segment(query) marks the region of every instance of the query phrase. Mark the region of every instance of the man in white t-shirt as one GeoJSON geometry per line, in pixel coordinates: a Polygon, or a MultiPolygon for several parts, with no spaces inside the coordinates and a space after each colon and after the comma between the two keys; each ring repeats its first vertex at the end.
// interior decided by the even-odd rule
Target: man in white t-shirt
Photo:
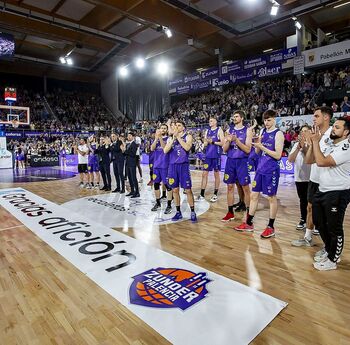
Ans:
{"type": "MultiPolygon", "coordinates": [[[[303,246],[310,247],[314,245],[312,238],[312,234],[318,234],[318,231],[315,232],[314,227],[312,213],[312,205],[314,196],[318,190],[319,184],[319,172],[320,168],[316,164],[313,153],[313,145],[311,145],[310,134],[306,133],[304,135],[307,148],[304,161],[307,164],[312,164],[311,167],[310,180],[308,186],[308,192],[307,196],[308,202],[307,210],[306,229],[303,239],[293,240],[291,245],[299,247],[303,246]]],[[[314,110],[313,120],[314,126],[318,127],[322,135],[319,143],[321,151],[325,153],[326,147],[330,145],[332,141],[329,137],[332,129],[330,126],[330,122],[333,116],[333,110],[329,107],[321,107],[314,110]]]]}
{"type": "Polygon", "coordinates": [[[299,139],[294,145],[288,157],[288,161],[294,164],[294,178],[300,205],[300,219],[299,223],[296,227],[297,230],[305,230],[306,226],[307,212],[307,198],[308,186],[310,178],[311,165],[305,163],[304,161],[307,148],[305,145],[304,135],[307,133],[311,133],[311,126],[307,125],[302,126],[300,130],[299,139]]]}
{"type": "Polygon", "coordinates": [[[314,267],[318,270],[329,270],[336,269],[341,255],[344,243],[344,237],[343,224],[346,208],[350,201],[350,119],[345,117],[335,120],[330,137],[334,142],[322,154],[319,144],[321,136],[319,132],[314,133],[311,137],[315,160],[318,167],[320,167],[319,178],[319,191],[314,195],[313,210],[313,216],[314,222],[320,231],[321,237],[325,245],[325,248],[316,253],[314,267]]]}
{"type": "MultiPolygon", "coordinates": [[[[78,156],[78,171],[80,175],[80,187],[84,187],[84,178],[84,176],[86,181],[88,181],[88,159],[89,149],[84,138],[81,138],[77,147],[75,147],[75,152],[78,156]]],[[[86,184],[85,186],[87,186],[87,182],[86,184]]]]}

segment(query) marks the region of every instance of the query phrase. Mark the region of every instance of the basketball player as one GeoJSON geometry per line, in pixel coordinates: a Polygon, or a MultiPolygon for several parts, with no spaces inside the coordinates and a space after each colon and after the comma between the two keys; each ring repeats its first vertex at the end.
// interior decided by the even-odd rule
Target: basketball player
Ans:
{"type": "Polygon", "coordinates": [[[216,202],[218,199],[217,195],[220,184],[221,157],[223,142],[224,144],[224,136],[223,132],[221,128],[217,126],[217,119],[214,117],[210,117],[209,122],[210,129],[205,132],[204,137],[205,157],[204,166],[204,170],[202,174],[201,191],[198,200],[205,200],[205,191],[207,184],[209,171],[214,171],[215,185],[214,189],[214,193],[209,202],[216,202]]]}
{"type": "MultiPolygon", "coordinates": [[[[306,229],[303,238],[291,241],[293,246],[302,247],[300,246],[310,247],[314,245],[312,238],[314,226],[313,222],[312,209],[313,198],[318,190],[319,184],[319,175],[320,169],[315,162],[313,151],[310,139],[310,133],[304,133],[305,140],[309,143],[307,147],[307,151],[305,157],[305,163],[312,164],[311,166],[310,181],[308,185],[308,190],[307,199],[308,199],[306,229]]],[[[324,152],[331,143],[330,135],[332,130],[330,126],[330,122],[333,116],[333,110],[329,107],[321,107],[314,110],[313,120],[314,126],[318,127],[322,134],[322,138],[319,142],[321,152],[324,152]]]]}
{"type": "Polygon", "coordinates": [[[192,187],[191,177],[189,167],[189,152],[191,149],[193,140],[191,135],[186,133],[185,128],[185,123],[181,121],[176,121],[175,127],[173,130],[173,135],[169,137],[166,145],[164,148],[164,153],[169,153],[169,158],[168,181],[170,187],[172,188],[176,207],[176,213],[172,220],[177,221],[183,218],[181,213],[179,187],[184,188],[187,195],[187,199],[191,210],[191,222],[197,222],[197,217],[194,208],[194,199],[191,187],[192,187]]]}
{"type": "Polygon", "coordinates": [[[310,178],[310,174],[311,166],[305,163],[304,161],[307,148],[305,145],[304,134],[311,131],[311,127],[309,125],[305,125],[301,127],[298,140],[294,145],[288,157],[288,161],[294,164],[294,178],[298,196],[299,197],[300,215],[300,219],[299,223],[296,227],[297,230],[305,230],[306,226],[307,212],[307,195],[308,185],[310,178]]]}
{"type": "Polygon", "coordinates": [[[154,152],[154,172],[153,177],[154,187],[156,199],[156,203],[150,211],[156,211],[161,208],[160,187],[161,181],[165,185],[168,192],[167,195],[167,206],[164,213],[169,215],[172,211],[171,203],[172,201],[172,192],[170,187],[168,183],[167,176],[169,165],[169,155],[164,153],[164,148],[166,145],[168,138],[168,127],[164,122],[156,132],[155,138],[151,146],[151,152],[154,152]]]}
{"type": "Polygon", "coordinates": [[[246,221],[234,229],[238,231],[254,231],[253,220],[257,208],[260,192],[268,196],[268,198],[270,209],[270,218],[267,226],[260,236],[263,238],[269,238],[275,236],[274,222],[277,214],[277,193],[280,174],[280,170],[279,161],[280,161],[284,144],[284,135],[276,126],[276,112],[271,109],[264,112],[263,116],[265,128],[255,142],[252,143],[256,150],[256,154],[261,152],[261,156],[259,159],[254,181],[252,185],[251,199],[246,221]]]}
{"type": "Polygon", "coordinates": [[[322,132],[317,129],[311,137],[313,154],[315,158],[316,163],[319,168],[319,188],[314,197],[312,206],[314,223],[320,231],[321,237],[326,247],[315,254],[314,261],[315,259],[314,268],[318,270],[331,270],[336,269],[344,246],[344,237],[343,224],[346,208],[350,201],[350,121],[350,117],[337,119],[334,124],[329,138],[334,142],[327,146],[323,154],[320,145],[320,140],[322,140],[322,132]]]}
{"type": "Polygon", "coordinates": [[[97,155],[95,152],[98,146],[96,139],[94,135],[88,138],[89,157],[88,155],[88,167],[89,183],[87,188],[89,189],[93,188],[98,189],[100,189],[100,177],[99,160],[97,155]]]}
{"type": "Polygon", "coordinates": [[[78,171],[80,175],[80,187],[83,188],[84,186],[84,176],[86,181],[85,188],[88,184],[88,166],[87,168],[88,163],[88,159],[89,149],[84,138],[79,139],[79,145],[74,147],[75,154],[79,155],[78,156],[78,171]]]}
{"type": "Polygon", "coordinates": [[[227,152],[227,160],[225,168],[224,181],[227,185],[227,197],[228,211],[225,217],[221,218],[223,222],[228,222],[234,219],[234,185],[237,181],[242,187],[244,194],[244,198],[246,205],[249,205],[250,199],[250,190],[249,186],[250,182],[250,177],[248,169],[248,159],[252,143],[252,130],[248,129],[248,127],[244,126],[243,121],[245,117],[245,112],[238,110],[234,112],[232,119],[233,119],[234,127],[229,129],[226,134],[225,141],[223,148],[224,152],[227,152]]]}

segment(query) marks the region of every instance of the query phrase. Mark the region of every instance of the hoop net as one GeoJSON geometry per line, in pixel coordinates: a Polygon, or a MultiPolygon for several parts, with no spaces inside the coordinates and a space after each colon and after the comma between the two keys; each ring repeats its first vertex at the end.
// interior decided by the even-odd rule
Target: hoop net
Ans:
{"type": "Polygon", "coordinates": [[[19,121],[15,119],[14,118],[11,122],[13,128],[18,128],[19,126],[19,121]]]}

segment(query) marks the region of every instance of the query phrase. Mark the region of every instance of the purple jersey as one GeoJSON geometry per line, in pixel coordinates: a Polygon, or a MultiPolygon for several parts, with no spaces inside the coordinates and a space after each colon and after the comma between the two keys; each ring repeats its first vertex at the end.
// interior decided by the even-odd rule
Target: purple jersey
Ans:
{"type": "MultiPolygon", "coordinates": [[[[169,164],[169,155],[165,154],[163,149],[159,141],[158,141],[156,145],[156,147],[154,151],[154,168],[165,169],[167,169],[169,164]]],[[[166,143],[168,138],[169,137],[162,137],[163,142],[166,143]]]]}
{"type": "MultiPolygon", "coordinates": [[[[189,163],[189,151],[187,151],[182,147],[178,141],[179,140],[174,140],[172,150],[168,153],[170,153],[169,160],[169,164],[176,164],[189,163]]],[[[186,132],[182,138],[186,143],[187,136],[186,132]]]]}
{"type": "Polygon", "coordinates": [[[90,146],[91,149],[89,153],[88,160],[88,165],[94,164],[94,163],[98,162],[98,158],[96,154],[95,155],[95,151],[97,148],[97,144],[95,143],[91,143],[90,146]]]}
{"type": "MultiPolygon", "coordinates": [[[[274,172],[275,171],[280,169],[279,162],[280,160],[275,159],[269,155],[262,151],[258,163],[257,169],[256,171],[261,174],[270,174],[274,172]]],[[[261,140],[261,142],[263,146],[270,150],[275,151],[275,149],[276,135],[279,131],[278,127],[272,131],[268,133],[264,128],[261,140]]]]}
{"type": "MultiPolygon", "coordinates": [[[[227,154],[228,158],[232,158],[236,159],[247,158],[249,155],[239,148],[236,143],[232,141],[228,150],[227,154]]],[[[245,144],[247,135],[247,127],[243,127],[239,129],[238,129],[234,127],[229,129],[229,134],[232,135],[236,135],[237,138],[244,144],[245,144]]]]}
{"type": "Polygon", "coordinates": [[[218,126],[217,128],[213,130],[211,129],[208,130],[206,134],[206,138],[211,139],[213,143],[207,145],[205,154],[206,158],[218,158],[221,156],[222,148],[223,147],[213,144],[220,141],[219,135],[218,133],[220,128],[218,126]]]}

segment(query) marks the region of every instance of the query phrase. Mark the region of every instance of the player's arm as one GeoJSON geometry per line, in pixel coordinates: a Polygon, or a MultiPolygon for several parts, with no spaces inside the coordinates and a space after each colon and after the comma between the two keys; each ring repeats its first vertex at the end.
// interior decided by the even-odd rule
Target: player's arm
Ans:
{"type": "Polygon", "coordinates": [[[189,151],[192,147],[192,145],[193,139],[191,135],[187,135],[187,139],[186,143],[181,137],[178,137],[177,139],[179,143],[184,149],[184,150],[189,151]]]}
{"type": "Polygon", "coordinates": [[[155,139],[152,143],[150,149],[153,153],[154,150],[155,152],[156,146],[158,139],[156,136],[155,139]]]}
{"type": "Polygon", "coordinates": [[[317,141],[313,140],[312,143],[313,148],[313,152],[317,166],[322,167],[331,167],[336,166],[336,163],[334,159],[331,155],[329,155],[325,157],[321,151],[319,143],[318,139],[317,141]]]}
{"type": "Polygon", "coordinates": [[[218,136],[220,141],[214,143],[215,145],[223,147],[225,140],[224,133],[221,127],[220,127],[218,132],[218,136]]]}
{"type": "Polygon", "coordinates": [[[168,153],[172,148],[174,142],[174,138],[172,137],[173,136],[169,137],[167,142],[164,148],[163,149],[164,153],[168,153]]]}
{"type": "Polygon", "coordinates": [[[159,137],[159,142],[161,146],[163,149],[164,151],[164,147],[166,146],[166,141],[163,140],[162,136],[159,137]]]}
{"type": "Polygon", "coordinates": [[[294,163],[297,157],[297,156],[301,150],[302,148],[300,147],[300,143],[296,144],[295,144],[292,149],[288,157],[288,161],[292,163],[294,163]]]}
{"type": "Polygon", "coordinates": [[[307,146],[307,150],[305,154],[304,163],[309,164],[317,163],[316,162],[314,154],[314,148],[312,144],[310,144],[307,146]]]}
{"type": "Polygon", "coordinates": [[[231,142],[231,138],[232,138],[229,133],[227,129],[226,136],[224,138],[224,143],[222,147],[223,147],[223,151],[225,154],[228,150],[230,146],[231,142]]]}
{"type": "Polygon", "coordinates": [[[275,150],[272,150],[268,149],[265,147],[260,143],[259,147],[261,151],[265,152],[268,155],[277,160],[278,160],[281,158],[284,144],[284,136],[282,132],[280,131],[277,132],[275,139],[275,150]]]}
{"type": "Polygon", "coordinates": [[[244,152],[247,154],[248,154],[251,152],[252,142],[252,138],[253,134],[252,131],[247,131],[246,139],[245,143],[242,143],[237,137],[236,142],[237,146],[244,152]]]}

